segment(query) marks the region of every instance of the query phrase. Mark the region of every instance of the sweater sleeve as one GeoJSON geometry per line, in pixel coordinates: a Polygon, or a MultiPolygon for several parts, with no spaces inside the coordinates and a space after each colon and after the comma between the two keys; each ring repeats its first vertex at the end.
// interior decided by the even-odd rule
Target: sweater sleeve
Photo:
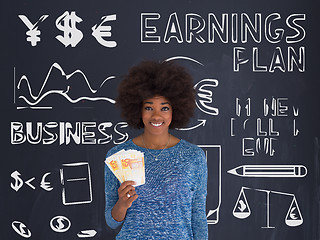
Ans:
{"type": "Polygon", "coordinates": [[[208,227],[206,215],[206,207],[207,185],[207,165],[204,152],[201,149],[201,154],[199,154],[196,169],[198,169],[197,176],[197,185],[196,185],[193,199],[192,204],[192,228],[194,239],[199,239],[203,240],[208,239],[208,227]]]}
{"type": "Polygon", "coordinates": [[[105,177],[105,199],[106,203],[105,210],[105,217],[107,225],[111,228],[115,229],[121,226],[122,222],[119,222],[114,219],[111,214],[111,211],[114,206],[118,200],[118,189],[120,185],[119,181],[118,180],[111,171],[105,163],[104,175],[105,177]]]}

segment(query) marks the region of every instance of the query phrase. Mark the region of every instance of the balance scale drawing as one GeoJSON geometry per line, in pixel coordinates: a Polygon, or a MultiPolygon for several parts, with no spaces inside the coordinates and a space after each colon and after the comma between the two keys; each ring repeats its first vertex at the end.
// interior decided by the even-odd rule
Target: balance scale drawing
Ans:
{"type": "Polygon", "coordinates": [[[276,191],[261,189],[255,189],[247,187],[242,187],[241,189],[233,211],[233,216],[239,219],[244,219],[250,216],[251,212],[245,193],[246,190],[250,190],[267,193],[266,194],[266,226],[262,227],[263,228],[276,228],[271,226],[270,225],[270,194],[277,194],[292,197],[292,200],[285,218],[285,222],[287,226],[292,227],[300,226],[303,222],[303,218],[300,210],[298,204],[297,200],[294,194],[276,191]]]}

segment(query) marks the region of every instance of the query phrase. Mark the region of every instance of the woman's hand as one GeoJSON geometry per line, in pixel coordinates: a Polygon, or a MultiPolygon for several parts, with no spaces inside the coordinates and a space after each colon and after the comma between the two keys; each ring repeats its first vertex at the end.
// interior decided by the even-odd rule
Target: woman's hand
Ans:
{"type": "Polygon", "coordinates": [[[118,190],[118,194],[119,198],[117,202],[113,208],[111,212],[112,216],[116,221],[120,222],[124,220],[127,210],[127,209],[131,207],[133,202],[134,201],[139,197],[136,193],[135,189],[132,185],[136,184],[135,183],[134,181],[124,181],[120,186],[118,190]]]}
{"type": "Polygon", "coordinates": [[[119,198],[118,203],[119,201],[120,206],[127,209],[131,207],[133,201],[137,199],[138,197],[137,193],[136,195],[135,187],[131,186],[136,184],[135,183],[134,181],[124,181],[120,186],[118,190],[118,194],[119,198]]]}

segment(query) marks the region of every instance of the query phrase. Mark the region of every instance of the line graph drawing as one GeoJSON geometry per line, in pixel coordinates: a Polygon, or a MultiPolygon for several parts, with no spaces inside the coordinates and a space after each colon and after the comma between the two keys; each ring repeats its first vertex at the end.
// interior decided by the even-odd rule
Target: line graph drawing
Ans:
{"type": "MultiPolygon", "coordinates": [[[[16,85],[16,67],[14,67],[14,104],[16,104],[16,98],[23,100],[25,104],[24,106],[18,106],[17,109],[23,109],[27,108],[38,109],[52,109],[52,106],[38,106],[42,101],[50,95],[60,95],[73,105],[81,101],[104,101],[112,104],[116,103],[114,99],[107,97],[103,94],[99,97],[99,92],[105,85],[109,81],[116,78],[114,75],[112,75],[103,80],[98,89],[94,89],[85,73],[82,70],[78,69],[70,73],[66,73],[60,64],[55,61],[50,67],[43,81],[40,89],[38,93],[34,93],[31,86],[30,79],[26,75],[22,75],[16,85]],[[80,81],[77,81],[73,84],[79,84],[84,82],[85,86],[82,90],[87,93],[85,95],[80,95],[76,93],[76,96],[71,96],[70,92],[72,88],[70,84],[71,79],[76,77],[74,76],[76,75],[80,76],[80,81]],[[52,79],[53,71],[57,71],[61,75],[64,80],[64,88],[59,87],[49,88],[48,84],[55,80],[52,79]],[[16,91],[22,90],[23,86],[26,93],[28,94],[22,94],[18,95],[16,91]]],[[[54,83],[50,84],[54,86],[54,83]]]]}

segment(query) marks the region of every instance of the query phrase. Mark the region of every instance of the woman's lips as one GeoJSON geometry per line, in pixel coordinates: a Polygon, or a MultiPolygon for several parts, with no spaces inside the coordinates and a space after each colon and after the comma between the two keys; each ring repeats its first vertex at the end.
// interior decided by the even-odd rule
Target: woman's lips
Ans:
{"type": "Polygon", "coordinates": [[[151,125],[155,127],[160,127],[163,123],[164,122],[158,123],[152,123],[151,121],[151,125]]]}

